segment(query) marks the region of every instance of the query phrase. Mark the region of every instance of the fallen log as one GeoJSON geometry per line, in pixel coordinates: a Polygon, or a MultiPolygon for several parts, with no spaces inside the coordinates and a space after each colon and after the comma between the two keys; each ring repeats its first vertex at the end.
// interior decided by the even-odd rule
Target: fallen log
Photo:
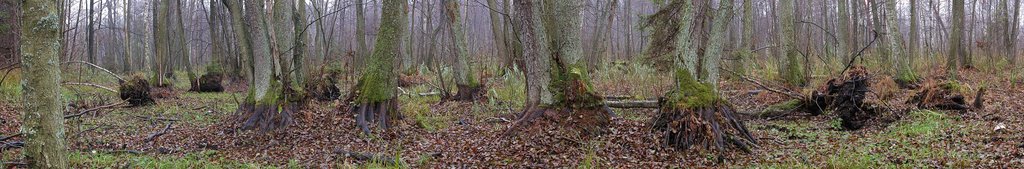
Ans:
{"type": "Polygon", "coordinates": [[[605,101],[605,103],[608,107],[615,108],[631,109],[634,108],[659,108],[660,105],[658,100],[608,100],[610,101],[605,101]]]}

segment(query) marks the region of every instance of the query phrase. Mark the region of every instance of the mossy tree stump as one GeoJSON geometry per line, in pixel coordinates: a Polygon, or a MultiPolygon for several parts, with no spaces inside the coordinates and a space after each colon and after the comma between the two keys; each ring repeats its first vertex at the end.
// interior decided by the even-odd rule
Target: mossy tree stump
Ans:
{"type": "Polygon", "coordinates": [[[662,103],[657,116],[653,120],[653,129],[662,134],[663,144],[676,148],[687,149],[695,145],[701,145],[706,149],[712,149],[718,151],[721,155],[727,147],[735,147],[750,153],[750,148],[757,143],[743,123],[736,117],[734,108],[728,101],[720,97],[710,84],[697,82],[686,69],[678,69],[676,73],[678,89],[669,93],[662,103]]]}

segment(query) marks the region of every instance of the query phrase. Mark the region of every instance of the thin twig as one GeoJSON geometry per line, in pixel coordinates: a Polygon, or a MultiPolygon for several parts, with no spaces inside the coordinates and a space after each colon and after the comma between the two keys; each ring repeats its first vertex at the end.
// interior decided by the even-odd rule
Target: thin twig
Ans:
{"type": "Polygon", "coordinates": [[[94,64],[88,62],[80,61],[67,61],[69,62],[64,62],[64,64],[76,63],[85,64],[101,70],[113,76],[119,80],[119,82],[123,82],[125,81],[123,78],[109,70],[106,69],[94,64]]]}
{"type": "Polygon", "coordinates": [[[12,135],[2,138],[0,138],[0,141],[5,141],[15,137],[18,137],[23,135],[23,133],[19,133],[12,135]]]}
{"type": "Polygon", "coordinates": [[[81,116],[90,112],[97,111],[97,110],[109,108],[121,105],[122,104],[127,103],[124,101],[122,101],[117,103],[106,105],[95,107],[81,111],[75,114],[69,115],[64,116],[64,119],[67,119],[81,116]]]}
{"type": "Polygon", "coordinates": [[[172,121],[168,123],[164,129],[156,133],[150,134],[145,140],[144,138],[144,142],[148,142],[152,141],[156,138],[165,134],[169,131],[171,127],[174,123],[174,121],[172,121]]]}
{"type": "Polygon", "coordinates": [[[113,93],[117,93],[119,92],[109,87],[104,86],[96,84],[89,83],[71,82],[65,82],[61,84],[70,85],[86,86],[93,87],[103,89],[109,91],[113,93]]]}
{"type": "Polygon", "coordinates": [[[744,75],[739,74],[730,70],[723,68],[720,67],[719,69],[737,76],[746,81],[753,83],[759,87],[772,92],[783,94],[790,97],[794,99],[803,100],[805,100],[807,97],[797,93],[795,93],[791,91],[786,90],[786,91],[781,90],[772,88],[765,85],[758,81],[752,79],[744,75]]]}

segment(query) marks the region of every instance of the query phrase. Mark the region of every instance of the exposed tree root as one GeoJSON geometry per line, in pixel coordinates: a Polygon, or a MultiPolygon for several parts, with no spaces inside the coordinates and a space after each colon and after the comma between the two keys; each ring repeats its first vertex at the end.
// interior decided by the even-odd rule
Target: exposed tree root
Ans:
{"type": "Polygon", "coordinates": [[[156,103],[150,94],[151,89],[149,83],[145,79],[140,76],[133,76],[127,81],[120,84],[118,91],[120,98],[128,102],[130,107],[147,105],[156,103]]]}
{"type": "Polygon", "coordinates": [[[947,82],[936,85],[930,85],[925,87],[914,96],[907,101],[907,103],[916,105],[918,108],[927,109],[956,110],[962,110],[983,109],[984,105],[983,104],[984,100],[983,97],[986,89],[983,87],[978,90],[972,104],[968,104],[963,94],[957,91],[961,86],[955,82],[947,82]]]}
{"type": "Polygon", "coordinates": [[[575,130],[587,136],[596,136],[604,133],[607,128],[611,123],[611,119],[615,114],[603,101],[603,97],[597,95],[589,89],[583,80],[579,79],[573,79],[564,87],[562,92],[564,99],[563,103],[557,104],[562,106],[536,107],[527,107],[520,115],[520,116],[505,133],[505,135],[511,135],[523,130],[530,132],[536,132],[551,129],[548,127],[559,127],[563,129],[575,130]]]}
{"type": "Polygon", "coordinates": [[[376,124],[380,130],[386,130],[392,126],[393,121],[401,119],[397,112],[398,109],[396,99],[390,99],[382,102],[368,103],[364,103],[352,106],[350,110],[355,116],[358,127],[366,134],[372,133],[370,127],[376,124]]]}
{"type": "Polygon", "coordinates": [[[284,103],[244,103],[240,105],[237,111],[238,115],[239,115],[236,121],[241,122],[240,129],[245,130],[259,129],[264,132],[287,127],[289,125],[293,123],[294,119],[291,114],[298,112],[298,106],[294,104],[290,104],[286,102],[284,103]]]}
{"type": "Polygon", "coordinates": [[[728,104],[720,101],[706,106],[679,108],[676,106],[664,106],[660,109],[657,117],[653,119],[654,130],[663,134],[662,137],[663,144],[677,148],[683,149],[687,149],[695,145],[700,145],[705,149],[718,151],[720,155],[726,151],[726,148],[733,147],[737,148],[745,152],[750,153],[752,148],[757,144],[756,141],[750,133],[743,122],[736,117],[734,108],[728,104]]]}
{"type": "Polygon", "coordinates": [[[660,107],[656,117],[652,119],[652,131],[661,135],[662,145],[683,149],[688,149],[695,145],[700,145],[707,150],[717,151],[719,160],[724,160],[724,154],[727,148],[734,147],[748,153],[757,143],[743,122],[737,118],[735,110],[729,102],[720,96],[711,84],[698,82],[687,69],[678,68],[676,72],[676,90],[666,94],[659,102],[660,107]]]}

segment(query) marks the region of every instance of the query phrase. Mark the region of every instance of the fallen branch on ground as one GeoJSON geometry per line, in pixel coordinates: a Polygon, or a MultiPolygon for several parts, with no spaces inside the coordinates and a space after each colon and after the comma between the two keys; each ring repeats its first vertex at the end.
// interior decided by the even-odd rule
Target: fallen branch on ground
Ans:
{"type": "Polygon", "coordinates": [[[169,131],[171,127],[174,123],[174,121],[169,122],[164,129],[156,133],[150,134],[145,140],[144,138],[144,142],[149,142],[160,136],[164,135],[165,134],[169,131]]]}
{"type": "Polygon", "coordinates": [[[659,101],[655,100],[617,100],[613,101],[605,101],[605,103],[608,107],[617,108],[659,108],[659,101]]]}
{"type": "Polygon", "coordinates": [[[742,79],[749,82],[754,84],[763,89],[773,92],[785,95],[794,99],[802,100],[806,100],[807,97],[797,93],[787,90],[782,90],[769,87],[765,85],[758,81],[752,79],[748,77],[724,68],[718,68],[721,70],[729,73],[741,78],[742,79]]]}
{"type": "Polygon", "coordinates": [[[23,133],[19,133],[9,136],[1,138],[0,137],[0,141],[5,141],[15,137],[18,137],[23,135],[23,133]]]}
{"type": "Polygon", "coordinates": [[[69,115],[64,116],[64,119],[67,119],[81,116],[90,112],[113,107],[126,103],[127,102],[122,101],[117,103],[106,105],[95,107],[81,111],[80,112],[75,114],[69,115]]]}

